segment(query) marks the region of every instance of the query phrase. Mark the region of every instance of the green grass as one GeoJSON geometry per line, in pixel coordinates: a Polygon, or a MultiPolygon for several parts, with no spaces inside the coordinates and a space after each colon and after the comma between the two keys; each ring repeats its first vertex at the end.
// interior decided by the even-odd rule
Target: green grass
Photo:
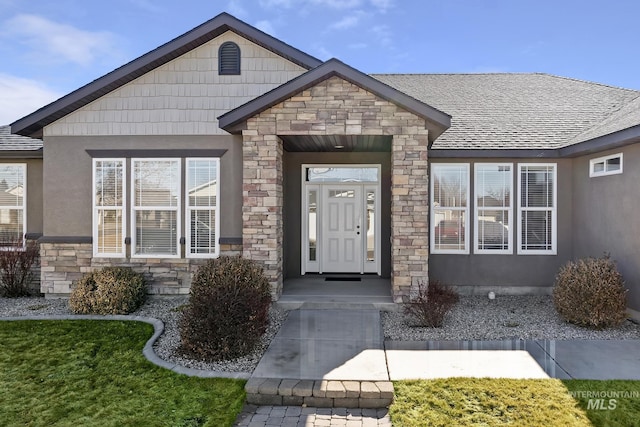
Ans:
{"type": "Polygon", "coordinates": [[[153,332],[153,326],[139,322],[74,320],[70,321],[0,321],[0,423],[4,426],[213,426],[231,426],[242,407],[244,400],[244,381],[225,379],[204,379],[184,376],[156,366],[147,361],[142,354],[142,348],[153,332]]]}
{"type": "Polygon", "coordinates": [[[544,426],[592,426],[584,412],[571,396],[561,381],[552,379],[536,380],[455,378],[454,378],[447,379],[394,382],[396,397],[390,409],[390,414],[394,427],[424,426],[544,426]]]}
{"type": "Polygon", "coordinates": [[[624,380],[595,381],[591,380],[564,380],[563,382],[570,392],[575,392],[574,396],[582,408],[586,410],[588,416],[594,426],[619,427],[640,427],[640,381],[624,380]],[[593,407],[594,403],[593,399],[589,409],[589,392],[594,399],[604,398],[599,409],[593,407]]]}

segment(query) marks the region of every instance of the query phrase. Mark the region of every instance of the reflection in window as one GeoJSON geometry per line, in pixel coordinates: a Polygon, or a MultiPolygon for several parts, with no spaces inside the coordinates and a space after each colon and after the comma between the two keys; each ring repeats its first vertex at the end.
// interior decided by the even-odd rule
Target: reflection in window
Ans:
{"type": "Polygon", "coordinates": [[[307,169],[307,182],[378,182],[378,168],[370,168],[364,167],[360,168],[354,167],[311,167],[307,169]]]}
{"type": "Polygon", "coordinates": [[[123,219],[124,197],[124,159],[103,159],[99,160],[95,159],[94,164],[94,203],[96,224],[94,224],[94,254],[101,256],[124,256],[124,226],[123,219]]]}
{"type": "Polygon", "coordinates": [[[310,190],[308,193],[308,237],[309,257],[309,261],[317,261],[317,190],[310,190]]]}
{"type": "Polygon", "coordinates": [[[329,193],[329,197],[332,198],[354,198],[355,194],[354,190],[330,190],[329,193]]]}
{"type": "Polygon", "coordinates": [[[187,159],[187,207],[186,211],[189,242],[187,242],[187,256],[206,256],[217,255],[217,231],[216,216],[219,187],[218,183],[219,163],[219,158],[187,159]]]}
{"type": "Polygon", "coordinates": [[[511,164],[476,164],[475,169],[476,225],[476,250],[494,253],[501,252],[508,252],[510,248],[510,234],[509,229],[511,221],[512,169],[511,164]]]}
{"type": "Polygon", "coordinates": [[[0,246],[16,245],[21,245],[24,243],[26,203],[25,204],[26,164],[2,164],[0,167],[0,246]]]}
{"type": "Polygon", "coordinates": [[[622,173],[622,162],[623,154],[621,153],[612,155],[598,158],[590,160],[590,176],[593,177],[610,175],[622,173]]]}
{"type": "Polygon", "coordinates": [[[468,253],[465,234],[467,229],[468,203],[469,164],[432,164],[432,185],[431,198],[433,211],[432,226],[432,251],[437,252],[468,253]]]}
{"type": "Polygon", "coordinates": [[[375,231],[376,227],[375,208],[375,191],[366,191],[366,234],[367,262],[375,262],[375,231]]]}

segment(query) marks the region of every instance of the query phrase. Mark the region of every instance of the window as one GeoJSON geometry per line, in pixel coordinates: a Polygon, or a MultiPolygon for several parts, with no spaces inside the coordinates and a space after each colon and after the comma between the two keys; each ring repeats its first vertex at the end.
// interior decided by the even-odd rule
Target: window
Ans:
{"type": "Polygon", "coordinates": [[[125,200],[124,194],[125,182],[125,159],[94,159],[93,164],[93,207],[93,228],[94,256],[111,257],[121,257],[125,256],[124,236],[125,224],[124,206],[125,200]]]}
{"type": "Polygon", "coordinates": [[[518,187],[519,185],[518,220],[520,228],[518,236],[518,254],[555,254],[557,234],[556,207],[557,200],[556,191],[556,164],[547,164],[536,163],[532,164],[519,164],[518,187]]]}
{"type": "Polygon", "coordinates": [[[469,186],[469,164],[432,164],[431,193],[432,216],[431,227],[431,245],[433,253],[469,253],[468,242],[467,224],[469,200],[468,190],[469,186]]]}
{"type": "Polygon", "coordinates": [[[219,64],[219,75],[240,75],[240,62],[241,58],[240,49],[238,45],[232,42],[225,42],[220,46],[218,54],[219,64]]]}
{"type": "Polygon", "coordinates": [[[611,155],[590,160],[590,177],[607,176],[605,175],[621,174],[623,171],[623,156],[622,152],[617,154],[611,155]]]}
{"type": "Polygon", "coordinates": [[[132,159],[132,256],[145,256],[180,257],[178,236],[180,220],[180,198],[181,170],[180,159],[132,159]]]}
{"type": "Polygon", "coordinates": [[[190,239],[187,243],[187,257],[209,257],[218,255],[216,242],[219,231],[219,211],[217,206],[219,193],[219,158],[193,158],[187,160],[187,180],[186,215],[187,235],[190,239]]]}
{"type": "Polygon", "coordinates": [[[475,164],[475,198],[476,202],[474,238],[475,246],[474,253],[512,253],[511,235],[512,223],[512,197],[513,177],[511,164],[475,164]]]}
{"type": "Polygon", "coordinates": [[[0,164],[0,246],[12,246],[21,241],[24,245],[24,236],[26,232],[26,164],[0,164]]]}

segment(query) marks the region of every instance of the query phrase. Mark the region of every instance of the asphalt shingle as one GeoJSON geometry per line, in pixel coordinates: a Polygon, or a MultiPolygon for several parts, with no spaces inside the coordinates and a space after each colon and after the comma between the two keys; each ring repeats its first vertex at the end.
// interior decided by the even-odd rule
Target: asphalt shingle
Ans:
{"type": "Polygon", "coordinates": [[[14,134],[11,133],[11,129],[9,125],[0,126],[0,151],[36,151],[42,149],[43,145],[42,140],[14,134]]]}

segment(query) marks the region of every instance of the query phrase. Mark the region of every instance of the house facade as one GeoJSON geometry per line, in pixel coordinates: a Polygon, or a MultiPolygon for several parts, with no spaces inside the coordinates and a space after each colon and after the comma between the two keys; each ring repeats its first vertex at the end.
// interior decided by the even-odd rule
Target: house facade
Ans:
{"type": "MultiPolygon", "coordinates": [[[[17,204],[0,208],[0,219],[39,241],[41,249],[41,291],[50,296],[69,294],[73,281],[95,268],[110,265],[131,266],[152,278],[152,292],[163,294],[188,293],[191,275],[206,259],[224,254],[242,254],[263,264],[275,297],[280,296],[285,279],[311,274],[344,273],[389,276],[395,302],[407,301],[422,283],[434,278],[469,292],[548,293],[558,268],[570,259],[611,253],[626,279],[631,310],[640,310],[640,222],[633,213],[638,206],[636,158],[640,153],[640,92],[542,74],[410,75],[367,75],[335,59],[322,62],[224,13],[189,32],[12,124],[6,138],[20,139],[25,150],[2,148],[1,169],[8,177],[23,172],[23,223],[9,219],[17,204]]],[[[7,191],[20,180],[5,178],[7,191]]]]}

